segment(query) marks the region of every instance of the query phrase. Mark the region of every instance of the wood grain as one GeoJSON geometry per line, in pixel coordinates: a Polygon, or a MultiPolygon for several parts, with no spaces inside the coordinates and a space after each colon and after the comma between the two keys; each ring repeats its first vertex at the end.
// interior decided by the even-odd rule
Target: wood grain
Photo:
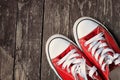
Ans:
{"type": "Polygon", "coordinates": [[[16,0],[7,0],[9,1],[4,0],[0,0],[0,80],[11,80],[13,79],[13,75],[14,61],[15,44],[15,35],[16,25],[16,21],[17,9],[16,0]]]}
{"type": "Polygon", "coordinates": [[[112,13],[113,11],[113,17],[112,15],[113,20],[112,24],[111,22],[113,29],[113,31],[111,31],[113,34],[118,43],[118,44],[120,48],[120,0],[116,1],[113,0],[112,3],[113,7],[112,5],[113,9],[112,13]]]}
{"type": "Polygon", "coordinates": [[[120,72],[120,67],[119,67],[115,69],[110,73],[110,79],[113,80],[120,80],[120,74],[119,76],[120,72]]]}
{"type": "Polygon", "coordinates": [[[41,44],[42,27],[43,11],[43,0],[26,0],[28,1],[19,0],[18,3],[18,17],[17,21],[16,38],[16,45],[15,62],[15,68],[14,72],[15,74],[14,79],[17,80],[39,80],[40,78],[40,66],[41,44]]]}

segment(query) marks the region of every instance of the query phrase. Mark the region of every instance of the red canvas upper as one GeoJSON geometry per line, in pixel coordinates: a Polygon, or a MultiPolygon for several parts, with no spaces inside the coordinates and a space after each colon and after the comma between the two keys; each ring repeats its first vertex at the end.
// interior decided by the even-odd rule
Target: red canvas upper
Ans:
{"type": "MultiPolygon", "coordinates": [[[[97,27],[97,28],[87,35],[79,39],[79,42],[83,50],[83,51],[92,63],[95,64],[95,65],[100,71],[103,75],[104,77],[105,75],[106,80],[109,80],[109,76],[108,78],[109,74],[109,68],[107,65],[105,69],[107,69],[105,71],[101,71],[101,66],[99,64],[91,54],[90,50],[89,52],[88,50],[89,44],[88,46],[84,46],[85,42],[96,35],[102,32],[104,35],[105,40],[102,42],[105,42],[109,45],[103,48],[107,48],[108,47],[112,49],[117,53],[120,53],[119,47],[118,46],[114,39],[107,30],[100,26],[97,27]]],[[[114,64],[110,64],[113,66],[110,66],[110,71],[115,67],[114,64]]],[[[112,55],[114,54],[111,53],[106,53],[112,55]]]]}
{"type": "MultiPolygon", "coordinates": [[[[86,60],[86,64],[92,67],[93,66],[82,52],[77,48],[75,48],[77,47],[71,44],[69,47],[58,56],[56,58],[52,59],[52,62],[56,70],[60,76],[63,80],[75,80],[71,73],[72,72],[68,73],[66,69],[62,69],[62,65],[57,65],[57,62],[63,57],[72,49],[76,49],[77,53],[78,53],[82,56],[77,57],[79,58],[84,57],[86,60]]],[[[95,73],[94,76],[95,78],[96,76],[97,80],[102,80],[99,75],[98,73],[97,77],[95,73]]],[[[85,80],[79,75],[78,74],[79,80],[85,80]]],[[[88,76],[88,80],[92,80],[88,75],[87,78],[88,76]]],[[[71,66],[72,66],[72,65],[71,64],[71,66]]]]}

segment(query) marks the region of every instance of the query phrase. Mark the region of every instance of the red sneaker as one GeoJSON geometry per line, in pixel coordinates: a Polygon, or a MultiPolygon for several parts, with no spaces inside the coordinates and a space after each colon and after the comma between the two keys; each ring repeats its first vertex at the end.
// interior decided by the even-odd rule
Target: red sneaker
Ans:
{"type": "Polygon", "coordinates": [[[79,47],[85,54],[94,65],[95,63],[95,65],[100,71],[103,75],[104,77],[105,75],[106,80],[109,80],[109,66],[111,71],[115,66],[120,64],[120,55],[119,48],[113,37],[103,24],[102,24],[94,19],[93,19],[89,17],[84,17],[79,19],[75,22],[73,29],[74,36],[77,44],[79,47]]]}
{"type": "Polygon", "coordinates": [[[48,39],[47,43],[46,44],[46,53],[48,61],[51,67],[54,71],[59,77],[60,79],[65,80],[94,80],[92,79],[98,80],[102,80],[97,71],[97,68],[91,64],[87,58],[85,56],[76,46],[72,41],[67,38],[63,36],[58,34],[59,35],[54,35],[48,39]]]}

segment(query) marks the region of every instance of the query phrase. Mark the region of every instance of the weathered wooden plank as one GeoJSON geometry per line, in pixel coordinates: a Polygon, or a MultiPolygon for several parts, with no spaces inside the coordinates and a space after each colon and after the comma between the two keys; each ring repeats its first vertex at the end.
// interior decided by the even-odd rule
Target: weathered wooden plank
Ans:
{"type": "Polygon", "coordinates": [[[120,67],[119,67],[115,69],[110,73],[110,79],[113,80],[120,80],[120,67]]]}
{"type": "MultiPolygon", "coordinates": [[[[103,23],[108,25],[108,23],[109,25],[111,21],[112,23],[112,1],[110,0],[101,0],[103,1],[99,0],[71,0],[71,4],[70,8],[71,6],[70,11],[70,23],[72,28],[73,26],[73,25],[76,19],[77,19],[83,16],[87,16],[92,17],[102,22],[103,23]]],[[[113,29],[111,28],[113,27],[109,26],[110,29],[113,29]]]]}
{"type": "Polygon", "coordinates": [[[15,36],[16,24],[17,8],[17,4],[16,0],[0,0],[0,80],[12,80],[13,78],[13,73],[14,61],[15,41],[15,36]]]}
{"type": "Polygon", "coordinates": [[[12,56],[8,54],[11,54],[3,48],[1,46],[0,48],[0,80],[12,80],[13,78],[13,70],[14,66],[13,68],[14,62],[14,58],[12,57],[10,57],[12,56]]]}
{"type": "Polygon", "coordinates": [[[44,17],[44,22],[43,37],[43,44],[42,55],[41,76],[41,80],[59,80],[58,78],[50,67],[46,58],[45,51],[45,44],[48,38],[54,34],[61,33],[59,34],[63,34],[67,36],[68,36],[69,30],[69,0],[45,0],[44,17]]]}
{"type": "Polygon", "coordinates": [[[16,48],[15,59],[16,57],[15,62],[15,69],[14,71],[15,75],[14,79],[17,80],[39,80],[40,78],[40,63],[41,47],[41,39],[42,29],[43,9],[43,0],[19,0],[18,3],[18,17],[16,33],[16,48]]]}
{"type": "MultiPolygon", "coordinates": [[[[120,48],[120,0],[115,0],[117,1],[112,0],[112,5],[113,11],[112,9],[113,14],[112,19],[113,20],[112,23],[109,24],[112,24],[113,30],[111,30],[111,31],[118,43],[118,44],[120,48]]],[[[120,67],[118,67],[118,68],[112,71],[110,75],[111,80],[120,80],[120,74],[119,76],[120,72],[120,67]]]]}
{"type": "Polygon", "coordinates": [[[118,44],[120,48],[120,0],[115,0],[117,1],[112,0],[113,7],[112,5],[113,9],[113,17],[112,15],[113,20],[112,25],[113,29],[112,34],[113,32],[114,36],[116,39],[118,43],[118,44]]]}

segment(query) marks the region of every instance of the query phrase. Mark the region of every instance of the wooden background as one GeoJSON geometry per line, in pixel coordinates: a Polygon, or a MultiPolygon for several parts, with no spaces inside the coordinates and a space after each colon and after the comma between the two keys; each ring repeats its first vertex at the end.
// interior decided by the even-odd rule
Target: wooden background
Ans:
{"type": "MultiPolygon", "coordinates": [[[[47,61],[45,53],[45,44],[47,39],[52,35],[58,33],[62,34],[68,37],[74,41],[73,35],[72,32],[72,28],[75,21],[77,19],[82,16],[89,16],[94,18],[98,20],[104,24],[111,32],[114,36],[120,47],[120,0],[0,0],[0,80],[59,80],[57,76],[55,74],[51,69],[47,61]]],[[[111,80],[120,80],[120,68],[119,68],[110,73],[111,80]]]]}

